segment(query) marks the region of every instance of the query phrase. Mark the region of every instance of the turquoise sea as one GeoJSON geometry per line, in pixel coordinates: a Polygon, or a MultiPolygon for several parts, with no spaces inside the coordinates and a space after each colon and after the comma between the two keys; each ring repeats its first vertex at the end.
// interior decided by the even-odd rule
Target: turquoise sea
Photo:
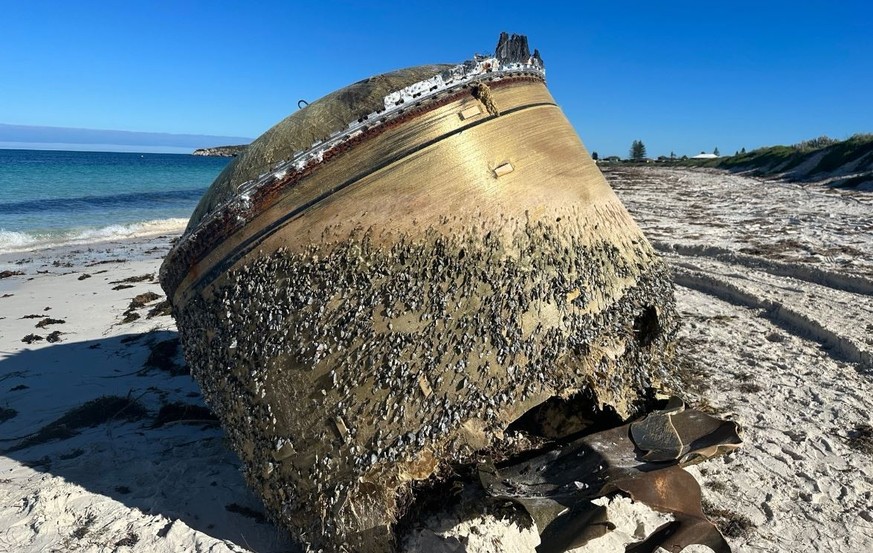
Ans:
{"type": "Polygon", "coordinates": [[[184,225],[203,193],[226,165],[230,159],[176,154],[10,150],[0,149],[0,252],[21,251],[55,244],[91,241],[178,229],[184,225]]]}

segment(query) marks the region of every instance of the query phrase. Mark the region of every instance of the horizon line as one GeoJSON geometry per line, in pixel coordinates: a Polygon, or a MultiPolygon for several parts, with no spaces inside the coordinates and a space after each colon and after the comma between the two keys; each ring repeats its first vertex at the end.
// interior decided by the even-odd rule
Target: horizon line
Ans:
{"type": "Polygon", "coordinates": [[[37,151],[103,153],[161,154],[170,155],[193,155],[193,151],[199,148],[163,146],[104,144],[49,143],[9,142],[0,142],[0,151],[37,151]]]}
{"type": "MultiPolygon", "coordinates": [[[[0,123],[0,144],[31,145],[46,145],[41,149],[57,149],[56,145],[75,146],[125,147],[154,148],[192,149],[231,145],[250,144],[254,139],[247,137],[184,133],[176,133],[95,129],[33,125],[21,125],[0,123]]],[[[16,146],[12,149],[22,149],[16,146]]]]}

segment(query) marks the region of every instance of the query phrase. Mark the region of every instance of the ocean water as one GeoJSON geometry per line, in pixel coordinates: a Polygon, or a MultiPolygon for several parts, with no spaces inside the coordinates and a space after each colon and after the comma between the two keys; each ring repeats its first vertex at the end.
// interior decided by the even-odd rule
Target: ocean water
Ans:
{"type": "Polygon", "coordinates": [[[183,228],[203,193],[226,165],[230,159],[176,154],[10,150],[0,150],[0,252],[23,251],[59,244],[95,241],[164,231],[177,231],[183,228]]]}

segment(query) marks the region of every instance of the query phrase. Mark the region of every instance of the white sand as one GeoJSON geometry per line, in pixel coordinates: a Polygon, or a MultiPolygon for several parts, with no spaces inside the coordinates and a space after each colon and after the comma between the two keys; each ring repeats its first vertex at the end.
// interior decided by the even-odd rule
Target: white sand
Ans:
{"type": "MultiPolygon", "coordinates": [[[[85,429],[75,437],[0,454],[0,551],[258,551],[288,551],[290,542],[286,533],[253,517],[264,512],[259,500],[246,488],[236,456],[227,449],[222,432],[215,424],[172,424],[153,429],[154,416],[163,403],[180,402],[203,405],[196,385],[189,376],[173,376],[158,369],[142,370],[152,344],[177,337],[171,316],[145,317],[151,308],[165,298],[153,278],[119,291],[110,282],[155,273],[171,239],[166,237],[94,245],[93,250],[60,248],[32,253],[0,256],[0,270],[19,270],[27,274],[0,280],[0,407],[16,409],[18,415],[0,424],[0,440],[28,435],[89,400],[106,395],[137,398],[150,412],[145,419],[125,423],[122,413],[108,423],[85,429]],[[142,317],[131,323],[120,322],[132,298],[149,290],[162,296],[136,312],[142,317]],[[44,337],[56,329],[62,332],[59,343],[21,343],[22,336],[34,333],[44,337]],[[34,327],[42,318],[21,319],[31,314],[67,321],[40,329],[34,327]],[[127,259],[123,262],[84,266],[96,261],[127,259]],[[93,276],[80,281],[82,273],[93,276]]],[[[16,442],[2,441],[0,452],[16,442]]]]}
{"type": "MultiPolygon", "coordinates": [[[[746,447],[731,456],[692,468],[712,506],[744,516],[754,525],[744,534],[728,538],[736,551],[873,551],[873,457],[849,446],[855,427],[870,423],[873,394],[873,195],[769,182],[725,174],[648,168],[607,173],[608,180],[677,273],[677,304],[685,319],[682,352],[702,369],[701,386],[686,392],[687,398],[740,422],[745,428],[746,447]]],[[[177,337],[170,316],[145,317],[164,295],[153,279],[131,284],[131,288],[113,291],[111,282],[156,272],[170,239],[166,236],[123,242],[0,255],[0,270],[19,270],[26,274],[0,279],[0,407],[18,412],[0,425],[0,451],[85,402],[106,395],[137,398],[149,411],[144,418],[127,423],[122,413],[75,436],[0,454],[0,551],[294,551],[287,533],[258,518],[264,507],[245,487],[236,457],[226,448],[221,430],[211,423],[174,423],[152,429],[157,410],[169,401],[203,405],[192,379],[142,367],[154,344],[177,337]],[[121,323],[132,297],[149,290],[162,296],[137,311],[141,319],[121,323]],[[21,342],[31,332],[45,337],[55,330],[62,332],[59,343],[21,342]],[[66,321],[36,329],[42,317],[66,321]],[[128,260],[85,267],[92,262],[111,259],[128,260]]],[[[661,518],[625,499],[613,499],[608,507],[621,532],[591,542],[583,551],[623,551],[623,544],[656,527],[661,518]]],[[[519,551],[530,551],[539,538],[483,519],[467,550],[504,550],[517,542],[519,551]]]]}

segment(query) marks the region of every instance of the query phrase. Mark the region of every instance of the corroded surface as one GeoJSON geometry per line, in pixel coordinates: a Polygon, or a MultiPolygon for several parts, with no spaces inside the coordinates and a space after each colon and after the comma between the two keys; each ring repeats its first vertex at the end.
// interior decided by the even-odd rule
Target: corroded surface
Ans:
{"type": "Polygon", "coordinates": [[[645,392],[664,375],[664,352],[673,336],[672,290],[662,269],[628,264],[611,243],[581,246],[563,236],[559,226],[526,226],[511,245],[497,240],[447,239],[435,233],[385,249],[374,247],[363,235],[330,249],[314,246],[303,255],[280,251],[230,273],[207,300],[193,302],[180,312],[179,326],[193,370],[213,408],[221,414],[235,447],[247,463],[249,481],[284,522],[315,543],[354,544],[370,539],[374,550],[387,549],[397,501],[410,480],[430,476],[442,461],[459,461],[494,443],[508,423],[547,398],[581,389],[593,390],[601,401],[632,413],[645,392]],[[618,300],[593,314],[587,307],[595,294],[619,277],[637,280],[618,300]],[[645,336],[633,325],[653,306],[658,306],[657,330],[645,336]],[[504,257],[508,248],[521,253],[517,260],[504,257]]]}
{"type": "Polygon", "coordinates": [[[365,134],[305,172],[264,182],[256,195],[236,203],[187,234],[162,266],[162,283],[172,299],[189,365],[247,467],[247,477],[273,514],[306,544],[331,550],[388,551],[393,547],[392,525],[408,503],[412,482],[438,477],[449,464],[473,461],[483,450],[500,457],[506,426],[543,401],[584,392],[625,418],[637,412],[655,386],[668,377],[675,324],[671,282],[664,267],[604,179],[540,79],[520,77],[460,90],[414,109],[376,134],[365,134]]]}

